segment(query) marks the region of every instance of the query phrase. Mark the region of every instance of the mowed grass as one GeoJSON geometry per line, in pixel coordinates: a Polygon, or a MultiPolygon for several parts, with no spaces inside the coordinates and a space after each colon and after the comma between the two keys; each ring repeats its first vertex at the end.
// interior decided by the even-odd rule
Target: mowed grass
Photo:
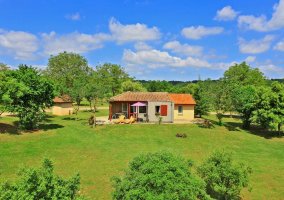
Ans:
{"type": "MultiPolygon", "coordinates": [[[[160,125],[154,124],[112,125],[99,126],[93,129],[87,125],[87,120],[91,113],[81,112],[77,121],[67,117],[50,117],[41,131],[19,134],[0,134],[0,181],[14,179],[20,166],[39,167],[44,157],[54,160],[56,173],[65,177],[69,177],[79,172],[81,176],[81,192],[91,199],[111,199],[112,186],[111,177],[123,174],[123,170],[127,168],[129,161],[139,154],[148,152],[167,151],[180,155],[186,159],[191,159],[195,161],[195,166],[199,164],[211,154],[214,150],[225,149],[233,153],[235,161],[241,161],[252,167],[253,171],[251,178],[252,191],[242,190],[243,199],[284,199],[284,138],[273,137],[269,139],[240,129],[231,130],[228,126],[216,126],[211,129],[202,128],[197,125],[191,124],[184,125],[180,124],[164,124],[160,125]],[[184,139],[175,137],[176,133],[186,133],[188,137],[184,139]]],[[[10,124],[17,119],[10,117],[0,118],[0,126],[4,124],[10,124]]],[[[226,118],[226,125],[239,124],[238,120],[226,118]]],[[[107,110],[102,110],[97,113],[98,117],[107,114],[107,110]]]]}

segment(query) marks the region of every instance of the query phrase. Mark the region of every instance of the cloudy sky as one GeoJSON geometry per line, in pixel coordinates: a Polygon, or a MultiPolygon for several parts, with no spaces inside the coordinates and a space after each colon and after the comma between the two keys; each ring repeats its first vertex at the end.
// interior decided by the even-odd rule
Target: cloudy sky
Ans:
{"type": "Polygon", "coordinates": [[[245,61],[253,67],[258,67],[270,78],[284,78],[284,0],[238,0],[178,0],[123,0],[119,1],[99,0],[0,0],[0,61],[14,67],[21,63],[32,65],[42,68],[46,66],[50,55],[55,55],[63,51],[76,52],[86,57],[92,67],[107,62],[120,64],[133,76],[139,79],[182,80],[192,80],[210,78],[219,78],[228,67],[237,62],[245,61]]]}

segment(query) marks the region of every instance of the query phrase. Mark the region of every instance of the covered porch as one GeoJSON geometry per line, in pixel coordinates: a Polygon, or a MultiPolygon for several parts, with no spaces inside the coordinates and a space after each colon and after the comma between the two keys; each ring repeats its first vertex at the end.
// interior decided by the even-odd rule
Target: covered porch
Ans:
{"type": "Polygon", "coordinates": [[[109,105],[109,120],[116,119],[121,115],[123,115],[128,119],[132,116],[138,120],[136,121],[147,121],[148,119],[148,102],[137,102],[129,101],[127,102],[110,102],[109,105]]]}

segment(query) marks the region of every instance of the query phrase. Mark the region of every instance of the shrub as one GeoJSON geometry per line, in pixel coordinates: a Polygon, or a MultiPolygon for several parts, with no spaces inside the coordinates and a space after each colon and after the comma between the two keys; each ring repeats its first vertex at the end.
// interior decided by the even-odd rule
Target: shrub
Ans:
{"type": "Polygon", "coordinates": [[[46,158],[43,162],[42,167],[38,169],[29,168],[27,169],[21,169],[19,173],[20,179],[13,183],[4,182],[0,186],[0,200],[11,200],[42,199],[46,200],[61,199],[68,199],[73,200],[77,199],[81,199],[84,197],[78,197],[77,193],[79,189],[80,179],[79,174],[76,175],[69,180],[65,180],[53,174],[53,165],[51,161],[46,158]]]}
{"type": "Polygon", "coordinates": [[[203,178],[206,183],[206,189],[207,193],[213,198],[223,200],[231,199],[229,200],[239,199],[240,195],[241,189],[248,186],[249,178],[249,174],[251,173],[251,169],[243,164],[233,164],[231,155],[225,152],[214,152],[198,169],[198,174],[203,178]]]}
{"type": "Polygon", "coordinates": [[[173,155],[170,153],[161,153],[150,153],[136,157],[129,165],[129,169],[125,173],[124,177],[114,177],[114,188],[113,199],[117,199],[121,200],[126,199],[138,200],[151,199],[160,200],[191,199],[205,199],[209,198],[205,193],[205,185],[203,181],[196,177],[190,172],[189,167],[192,163],[187,162],[181,158],[173,155]]]}
{"type": "Polygon", "coordinates": [[[187,134],[183,133],[178,133],[177,132],[176,137],[186,138],[187,136],[187,134]]]}

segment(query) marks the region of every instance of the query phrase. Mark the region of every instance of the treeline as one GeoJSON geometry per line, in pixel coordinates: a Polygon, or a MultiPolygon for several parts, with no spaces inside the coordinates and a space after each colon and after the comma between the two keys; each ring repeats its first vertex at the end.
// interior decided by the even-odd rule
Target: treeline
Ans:
{"type": "Polygon", "coordinates": [[[43,70],[39,70],[21,64],[17,70],[10,70],[5,64],[0,64],[0,113],[6,111],[17,113],[20,119],[20,123],[24,128],[33,129],[37,127],[39,122],[43,117],[42,113],[45,108],[52,105],[52,99],[55,96],[69,95],[78,106],[77,111],[81,103],[84,98],[88,100],[91,108],[95,110],[99,99],[108,99],[112,96],[128,91],[170,92],[173,93],[189,93],[193,95],[197,103],[195,110],[195,114],[201,116],[206,115],[210,112],[215,112],[220,124],[225,113],[236,113],[240,114],[244,128],[250,128],[251,123],[260,124],[264,129],[276,130],[280,133],[284,120],[284,87],[281,79],[275,81],[267,79],[259,69],[251,67],[245,63],[237,64],[229,68],[219,80],[210,80],[186,82],[178,81],[139,81],[132,77],[119,65],[107,63],[94,67],[90,67],[87,60],[83,56],[73,53],[64,52],[49,58],[47,68],[43,70]]]}

